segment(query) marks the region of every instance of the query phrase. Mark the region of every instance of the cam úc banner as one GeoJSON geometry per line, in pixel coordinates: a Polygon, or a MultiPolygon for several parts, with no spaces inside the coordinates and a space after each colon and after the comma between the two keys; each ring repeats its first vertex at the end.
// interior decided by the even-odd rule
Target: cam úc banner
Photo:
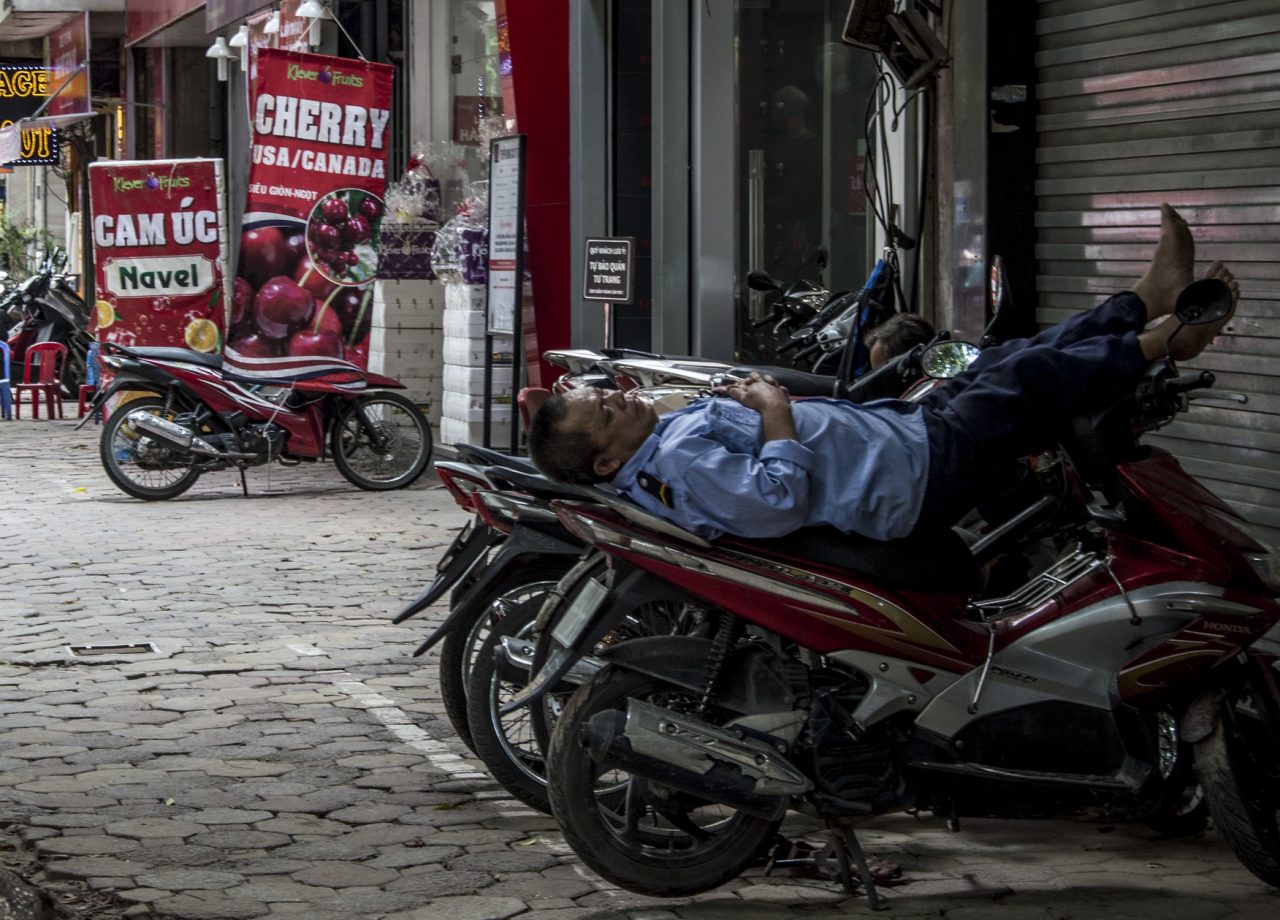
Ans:
{"type": "Polygon", "coordinates": [[[258,52],[253,96],[251,161],[246,205],[233,293],[226,359],[241,373],[275,378],[341,370],[345,362],[366,369],[379,227],[382,219],[394,68],[390,65],[261,47],[258,52]]]}
{"type": "Polygon", "coordinates": [[[182,347],[213,354],[222,350],[227,298],[222,160],[212,159],[146,161],[100,161],[88,165],[97,295],[90,331],[100,341],[131,345],[182,347]]]}

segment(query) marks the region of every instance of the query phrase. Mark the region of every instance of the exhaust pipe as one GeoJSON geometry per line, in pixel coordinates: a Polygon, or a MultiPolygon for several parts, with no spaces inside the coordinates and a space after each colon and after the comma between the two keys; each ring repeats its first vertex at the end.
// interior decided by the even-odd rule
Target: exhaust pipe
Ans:
{"type": "Polygon", "coordinates": [[[766,743],[751,737],[742,737],[699,720],[634,699],[629,701],[626,712],[612,710],[595,714],[582,729],[582,744],[599,764],[623,770],[673,789],[765,819],[777,819],[786,811],[788,797],[808,792],[813,784],[797,768],[766,743]]]}
{"type": "Polygon", "coordinates": [[[184,426],[144,411],[132,412],[129,418],[134,428],[196,454],[208,457],[221,457],[226,456],[184,426]]]}

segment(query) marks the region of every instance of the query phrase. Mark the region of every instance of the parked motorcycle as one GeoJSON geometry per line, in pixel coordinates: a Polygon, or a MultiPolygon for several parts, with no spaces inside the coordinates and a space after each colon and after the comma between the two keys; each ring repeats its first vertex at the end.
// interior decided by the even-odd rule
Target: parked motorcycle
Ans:
{"type": "Polygon", "coordinates": [[[409,398],[388,390],[403,388],[398,381],[335,359],[319,369],[311,362],[293,378],[246,379],[223,367],[222,356],[169,347],[127,347],[103,342],[101,355],[112,381],[95,396],[94,410],[122,391],[147,393],[116,409],[103,428],[99,453],[108,477],[125,493],[144,500],[164,500],[182,495],[204,473],[230,468],[239,469],[243,489],[245,468],[274,462],[289,466],[331,457],[342,476],[361,489],[380,491],[407,487],[425,471],[432,449],[430,424],[409,398]]]}
{"type": "Polygon", "coordinates": [[[67,346],[68,351],[61,378],[64,395],[77,399],[80,387],[87,379],[86,357],[91,338],[87,331],[90,311],[62,271],[66,261],[65,252],[49,252],[34,273],[23,281],[6,288],[0,307],[12,324],[6,336],[11,352],[11,367],[20,368],[25,360],[27,349],[36,344],[46,342],[58,342],[67,346]]]}
{"type": "MultiPolygon", "coordinates": [[[[712,545],[621,502],[561,503],[563,524],[614,560],[614,580],[551,625],[555,649],[516,706],[552,688],[589,652],[601,669],[569,698],[556,722],[548,757],[551,804],[571,847],[595,872],[629,890],[657,896],[686,896],[715,887],[743,871],[792,807],[823,819],[845,867],[854,867],[873,906],[881,902],[853,831],[859,819],[905,807],[957,820],[966,816],[1156,820],[1186,807],[1190,751],[1215,821],[1229,844],[1253,874],[1280,886],[1279,742],[1280,558],[1162,450],[1139,447],[1137,436],[1167,422],[1213,380],[1207,373],[1180,377],[1170,362],[1157,363],[1129,400],[1076,425],[1061,454],[1072,481],[1059,498],[1074,511],[1055,533],[1058,557],[1015,589],[993,597],[983,591],[976,563],[1041,542],[1042,514],[1002,523],[976,557],[958,538],[878,544],[822,530],[764,542],[725,537],[712,545]],[[720,612],[714,635],[646,637],[601,647],[624,584],[633,592],[645,578],[720,612]]],[[[841,880],[852,891],[853,868],[841,880]]]]}

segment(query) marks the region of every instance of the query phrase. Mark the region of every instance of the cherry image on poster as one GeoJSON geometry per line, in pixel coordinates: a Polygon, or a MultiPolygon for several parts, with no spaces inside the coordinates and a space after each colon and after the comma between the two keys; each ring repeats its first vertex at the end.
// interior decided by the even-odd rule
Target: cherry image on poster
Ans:
{"type": "MultiPolygon", "coordinates": [[[[243,232],[240,242],[240,274],[234,280],[231,315],[231,338],[239,355],[246,358],[317,356],[339,358],[363,366],[367,359],[373,293],[371,272],[364,281],[356,281],[350,273],[337,274],[333,266],[338,249],[317,249],[313,255],[302,226],[262,226],[243,232]]],[[[342,232],[335,224],[324,224],[330,228],[342,232]]]]}
{"type": "Polygon", "coordinates": [[[329,193],[320,199],[312,210],[307,224],[306,237],[307,254],[318,271],[328,280],[340,285],[359,285],[375,279],[377,265],[377,252],[374,245],[384,210],[381,198],[373,193],[354,188],[342,188],[329,193]]]}

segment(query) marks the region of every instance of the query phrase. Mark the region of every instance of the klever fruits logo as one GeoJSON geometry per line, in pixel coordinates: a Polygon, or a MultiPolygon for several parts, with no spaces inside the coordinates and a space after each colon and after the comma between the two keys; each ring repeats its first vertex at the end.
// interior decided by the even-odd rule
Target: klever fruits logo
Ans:
{"type": "Polygon", "coordinates": [[[345,86],[360,88],[364,86],[364,77],[357,75],[345,74],[327,67],[320,70],[312,70],[297,64],[290,64],[287,71],[287,79],[294,81],[318,82],[326,85],[345,86]]]}
{"type": "Polygon", "coordinates": [[[150,191],[188,188],[191,184],[190,178],[183,176],[157,176],[153,173],[144,178],[132,179],[116,176],[112,178],[113,190],[118,192],[145,189],[150,191]]]}

